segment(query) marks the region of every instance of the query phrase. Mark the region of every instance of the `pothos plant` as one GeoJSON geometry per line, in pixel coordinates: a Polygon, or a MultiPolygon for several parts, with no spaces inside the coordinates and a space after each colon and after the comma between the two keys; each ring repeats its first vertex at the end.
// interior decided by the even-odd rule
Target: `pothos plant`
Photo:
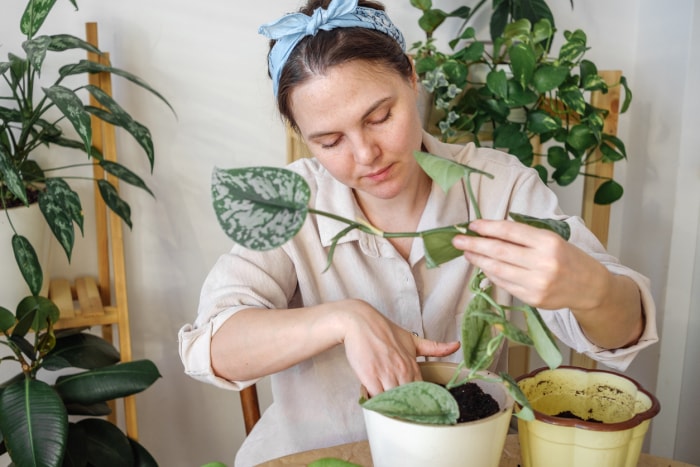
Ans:
{"type": "MultiPolygon", "coordinates": [[[[434,8],[431,0],[411,0],[412,4],[423,12],[418,23],[427,38],[412,45],[417,72],[425,88],[432,96],[432,125],[436,125],[435,131],[448,141],[473,141],[477,145],[488,144],[517,156],[525,165],[535,167],[544,183],[554,182],[561,186],[569,185],[582,173],[585,166],[599,160],[612,164],[627,157],[624,143],[617,137],[603,132],[604,120],[608,112],[589,103],[586,96],[595,91],[607,93],[610,86],[622,86],[625,91],[620,113],[624,113],[631,103],[632,94],[623,75],[617,83],[607,83],[599,76],[597,66],[586,55],[589,50],[586,33],[581,29],[563,32],[563,43],[557,52],[551,50],[557,36],[552,14],[544,1],[522,2],[518,0],[495,1],[491,19],[491,38],[484,40],[477,38],[475,28],[467,24],[482,4],[483,0],[473,8],[463,6],[450,13],[434,8]],[[440,49],[433,35],[448,17],[464,21],[447,49],[440,49]],[[535,138],[541,143],[542,152],[536,152],[533,145],[535,138]]],[[[611,204],[623,195],[623,187],[612,178],[607,178],[596,191],[594,201],[599,204],[611,204]]]]}
{"type": "MultiPolygon", "coordinates": [[[[16,232],[9,209],[18,206],[27,206],[38,201],[45,220],[69,259],[74,245],[75,226],[83,230],[83,211],[78,193],[72,189],[67,180],[85,178],[82,167],[98,165],[106,172],[125,182],[152,193],[138,175],[122,164],[105,159],[92,145],[92,117],[125,129],[143,149],[152,171],[154,160],[154,148],[149,130],[130,116],[114,99],[98,87],[83,82],[76,86],[68,84],[72,76],[104,72],[121,77],[150,92],[170,106],[166,99],[142,79],[124,70],[94,61],[70,59],[51,76],[45,64],[48,53],[80,50],[102,55],[100,50],[84,40],[69,34],[40,35],[39,31],[57,0],[29,0],[19,23],[19,29],[26,39],[22,44],[23,55],[9,53],[6,61],[0,61],[0,76],[5,85],[0,85],[0,206],[13,231],[12,246],[18,267],[31,292],[36,295],[41,290],[43,275],[35,249],[22,232],[16,232]],[[55,146],[85,152],[85,160],[76,164],[74,159],[62,166],[53,154],[42,166],[36,156],[42,146],[55,146]],[[83,97],[92,95],[102,107],[83,104],[83,97]],[[78,137],[68,134],[71,129],[78,137]]],[[[96,185],[105,204],[131,227],[130,207],[110,182],[100,179],[96,185]]],[[[77,8],[76,0],[69,1],[77,8]]]]}
{"type": "MultiPolygon", "coordinates": [[[[294,237],[301,228],[308,214],[329,217],[348,225],[332,239],[328,254],[328,268],[331,264],[336,246],[341,238],[356,229],[369,234],[386,238],[407,237],[419,238],[423,241],[427,267],[436,267],[462,255],[462,251],[453,247],[451,241],[457,234],[478,235],[469,229],[469,222],[417,232],[386,232],[364,222],[348,219],[309,207],[310,191],[306,181],[299,175],[287,169],[264,167],[252,167],[226,170],[214,169],[212,180],[213,206],[221,226],[227,235],[238,244],[253,250],[266,250],[278,247],[294,237]]],[[[546,326],[537,309],[531,306],[508,306],[497,303],[491,295],[492,287],[482,271],[477,269],[466,287],[473,296],[464,314],[461,329],[463,358],[448,388],[462,384],[474,379],[485,379],[502,383],[522,408],[517,415],[522,418],[532,419],[534,415],[528,402],[513,378],[505,372],[493,377],[481,372],[491,365],[497,352],[506,340],[533,347],[551,369],[561,365],[562,357],[552,335],[546,326]],[[507,319],[508,312],[524,312],[527,331],[522,330],[507,319]],[[469,370],[465,378],[457,380],[459,373],[465,368],[469,370]]],[[[415,382],[389,390],[362,403],[366,408],[409,420],[421,422],[454,424],[459,414],[456,403],[446,388],[433,383],[415,382]],[[409,407],[397,401],[408,396],[415,402],[409,407]]],[[[445,191],[458,182],[464,183],[477,219],[481,217],[469,176],[484,176],[492,178],[490,174],[450,160],[419,151],[414,154],[424,171],[445,191]]],[[[540,219],[517,213],[510,213],[512,220],[553,231],[568,240],[570,232],[568,224],[563,221],[540,219]]]]}

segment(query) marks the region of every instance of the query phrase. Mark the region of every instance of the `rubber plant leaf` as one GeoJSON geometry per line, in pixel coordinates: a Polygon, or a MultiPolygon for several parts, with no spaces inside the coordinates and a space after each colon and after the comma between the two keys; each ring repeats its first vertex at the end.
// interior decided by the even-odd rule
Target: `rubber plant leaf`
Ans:
{"type": "Polygon", "coordinates": [[[56,380],[55,389],[66,403],[73,403],[90,404],[127,396],[141,392],[150,386],[161,376],[156,366],[149,360],[139,360],[86,371],[75,374],[61,376],[56,380]]]}
{"type": "Polygon", "coordinates": [[[150,453],[138,442],[132,438],[128,438],[129,444],[130,444],[134,461],[134,466],[143,467],[159,467],[156,461],[150,453]]]}
{"type": "Polygon", "coordinates": [[[65,65],[58,70],[61,77],[84,73],[92,73],[107,72],[124,78],[150,92],[157,97],[169,107],[174,114],[176,113],[170,103],[166,100],[164,96],[154,89],[146,82],[142,79],[130,73],[115,67],[105,65],[87,60],[81,60],[76,64],[65,65]]]}
{"type": "Polygon", "coordinates": [[[56,344],[52,352],[43,359],[42,368],[49,370],[57,370],[65,368],[72,368],[91,369],[104,367],[118,363],[120,359],[120,355],[116,348],[106,340],[92,334],[82,332],[62,337],[57,336],[56,344]]]}
{"type": "Polygon", "coordinates": [[[247,248],[255,250],[267,250],[279,247],[295,236],[305,222],[310,196],[310,190],[305,180],[298,174],[289,170],[269,167],[252,167],[248,168],[226,170],[215,168],[212,175],[212,195],[214,211],[223,230],[233,241],[247,248]]]}
{"type": "Polygon", "coordinates": [[[130,207],[125,201],[120,198],[117,190],[112,184],[105,180],[97,180],[98,186],[102,198],[107,206],[120,217],[122,218],[127,225],[131,228],[132,224],[130,216],[131,212],[130,207]]]}
{"type": "Polygon", "coordinates": [[[64,448],[68,434],[68,419],[63,403],[58,395],[46,382],[26,378],[5,388],[0,395],[0,430],[4,436],[5,445],[11,454],[14,465],[31,466],[61,466],[64,448]]]}
{"type": "Polygon", "coordinates": [[[4,307],[0,306],[0,332],[5,333],[11,329],[15,325],[16,321],[15,316],[11,311],[4,307]]]}
{"type": "Polygon", "coordinates": [[[132,449],[127,436],[114,424],[102,419],[96,418],[86,418],[77,423],[82,426],[85,434],[85,440],[87,448],[87,465],[120,466],[127,466],[134,465],[132,449]]]}
{"type": "Polygon", "coordinates": [[[92,145],[92,130],[90,116],[84,109],[82,102],[78,96],[71,90],[65,87],[59,85],[55,85],[48,88],[42,88],[49,99],[53,102],[72,125],[85,145],[86,151],[89,152],[92,145]]]}
{"type": "Polygon", "coordinates": [[[459,415],[459,409],[456,401],[450,392],[442,386],[437,384],[423,381],[417,381],[392,388],[363,402],[362,406],[366,409],[378,412],[387,416],[420,423],[438,424],[447,425],[456,423],[459,415]]]}
{"type": "Polygon", "coordinates": [[[57,0],[30,0],[27,5],[20,21],[20,29],[22,33],[28,37],[33,37],[41,26],[45,20],[57,0]]]}
{"type": "Polygon", "coordinates": [[[16,314],[18,320],[21,321],[28,316],[32,316],[31,330],[37,332],[47,328],[48,324],[57,322],[60,316],[60,310],[52,301],[45,297],[32,295],[24,298],[18,303],[16,314]]]}
{"type": "Polygon", "coordinates": [[[43,280],[43,275],[37,254],[27,238],[18,234],[14,234],[11,241],[14,255],[20,271],[32,294],[38,295],[41,291],[43,280]]]}

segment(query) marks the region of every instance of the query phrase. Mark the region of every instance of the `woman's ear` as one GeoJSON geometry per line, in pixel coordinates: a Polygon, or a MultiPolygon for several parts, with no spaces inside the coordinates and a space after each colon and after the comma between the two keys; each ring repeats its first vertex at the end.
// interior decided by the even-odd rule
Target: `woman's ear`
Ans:
{"type": "Polygon", "coordinates": [[[412,71],[411,75],[410,80],[411,85],[416,93],[419,93],[418,78],[416,71],[415,63],[414,58],[410,55],[407,54],[407,57],[411,65],[411,69],[412,71]]]}

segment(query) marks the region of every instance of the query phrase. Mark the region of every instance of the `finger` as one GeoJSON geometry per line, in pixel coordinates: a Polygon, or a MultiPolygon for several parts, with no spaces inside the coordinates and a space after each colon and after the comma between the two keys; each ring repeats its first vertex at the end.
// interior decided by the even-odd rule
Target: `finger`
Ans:
{"type": "Polygon", "coordinates": [[[414,338],[416,341],[416,350],[417,356],[434,357],[442,357],[450,355],[457,351],[460,347],[460,341],[448,342],[439,342],[421,338],[414,338]]]}

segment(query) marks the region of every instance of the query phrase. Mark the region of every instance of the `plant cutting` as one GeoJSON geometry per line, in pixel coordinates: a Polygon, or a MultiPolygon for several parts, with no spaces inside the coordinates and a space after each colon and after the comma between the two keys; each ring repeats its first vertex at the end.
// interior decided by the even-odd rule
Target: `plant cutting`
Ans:
{"type": "MultiPolygon", "coordinates": [[[[265,167],[252,167],[243,169],[213,170],[212,191],[214,210],[225,233],[238,244],[254,250],[267,250],[280,246],[295,236],[305,221],[307,214],[329,217],[348,225],[334,237],[328,253],[327,266],[331,265],[336,245],[341,238],[356,229],[369,234],[387,238],[406,237],[420,238],[424,244],[427,267],[436,267],[463,254],[451,245],[451,239],[458,234],[472,234],[467,223],[442,227],[420,232],[386,232],[364,222],[342,218],[332,213],[316,210],[308,206],[310,191],[305,180],[294,172],[285,169],[265,167]]],[[[528,403],[512,377],[505,373],[484,375],[483,371],[490,367],[497,352],[507,339],[534,347],[551,369],[561,364],[562,358],[553,338],[536,309],[530,306],[506,306],[498,304],[490,295],[492,285],[479,270],[467,286],[474,297],[464,314],[462,325],[462,343],[463,359],[446,388],[436,384],[416,382],[383,393],[363,403],[365,407],[405,419],[425,423],[453,424],[458,420],[453,401],[447,389],[479,378],[504,385],[515,400],[524,407],[517,416],[524,418],[533,418],[528,403]],[[507,312],[521,312],[525,314],[528,331],[524,332],[507,320],[507,312]],[[409,393],[412,398],[411,406],[398,402],[409,393]]],[[[458,182],[463,181],[473,206],[478,206],[471,185],[470,176],[492,176],[487,173],[453,161],[419,151],[414,154],[424,171],[445,191],[458,182]]],[[[511,217],[516,221],[551,230],[568,239],[569,225],[562,221],[539,219],[511,212],[511,217]]],[[[477,208],[476,218],[482,217],[477,208]]]]}
{"type": "MultiPolygon", "coordinates": [[[[45,66],[48,53],[82,50],[101,55],[101,50],[79,38],[68,34],[40,35],[39,31],[56,1],[29,0],[19,23],[20,30],[26,39],[22,44],[23,54],[9,53],[7,61],[0,62],[0,74],[5,84],[0,90],[0,205],[12,231],[12,249],[19,269],[32,294],[39,295],[43,281],[42,269],[35,248],[22,231],[18,233],[13,224],[13,208],[38,203],[46,223],[70,260],[77,226],[83,232],[83,211],[79,194],[71,188],[67,180],[84,178],[84,168],[97,164],[108,173],[125,182],[152,193],[137,174],[122,164],[106,160],[93,146],[91,116],[125,129],[143,149],[152,171],[154,162],[154,149],[149,130],[130,116],[118,103],[98,87],[84,83],[77,86],[69,84],[73,76],[104,72],[121,77],[148,91],[170,106],[166,99],[143,80],[121,69],[89,60],[69,61],[58,69],[53,78],[45,66]],[[61,165],[52,156],[44,166],[36,156],[42,146],[73,149],[85,153],[85,162],[61,165]],[[83,104],[80,93],[92,96],[101,104],[101,108],[83,104]]],[[[105,204],[131,227],[130,206],[118,193],[114,185],[105,180],[97,180],[97,186],[105,204]]],[[[76,0],[70,0],[77,7],[76,0]]]]}
{"type": "Polygon", "coordinates": [[[8,453],[14,465],[43,467],[67,465],[133,465],[156,466],[156,462],[147,450],[135,440],[129,438],[116,426],[101,418],[110,413],[108,401],[138,393],[151,386],[161,376],[150,359],[121,363],[119,352],[107,341],[81,329],[55,330],[54,326],[59,318],[59,310],[49,299],[38,296],[28,296],[18,303],[15,313],[0,306],[0,343],[11,352],[5,353],[0,361],[5,376],[11,364],[19,367],[15,374],[0,385],[0,454],[8,453]],[[60,371],[60,377],[48,377],[47,372],[60,371]]]}
{"type": "MultiPolygon", "coordinates": [[[[416,70],[425,88],[432,96],[433,123],[444,141],[472,141],[479,146],[490,140],[490,145],[515,155],[526,165],[536,168],[544,182],[567,186],[575,180],[585,166],[599,160],[612,164],[627,157],[624,142],[615,136],[603,133],[603,124],[607,111],[595,107],[587,102],[586,96],[593,91],[607,92],[609,86],[621,86],[626,90],[621,113],[627,110],[633,98],[624,76],[616,83],[605,83],[598,74],[598,68],[587,56],[588,49],[586,32],[579,29],[562,33],[564,41],[558,52],[551,51],[556,31],[551,12],[543,1],[533,2],[531,10],[518,1],[495,2],[491,22],[491,39],[487,41],[477,39],[475,29],[467,24],[484,1],[472,9],[464,6],[450,13],[433,8],[431,0],[411,2],[423,12],[418,24],[426,34],[426,40],[413,43],[416,70]],[[433,35],[435,31],[448,18],[458,18],[464,21],[456,36],[449,43],[449,51],[439,50],[433,35]]],[[[611,204],[623,195],[623,187],[612,178],[607,178],[596,191],[594,201],[599,204],[611,204]]]]}

